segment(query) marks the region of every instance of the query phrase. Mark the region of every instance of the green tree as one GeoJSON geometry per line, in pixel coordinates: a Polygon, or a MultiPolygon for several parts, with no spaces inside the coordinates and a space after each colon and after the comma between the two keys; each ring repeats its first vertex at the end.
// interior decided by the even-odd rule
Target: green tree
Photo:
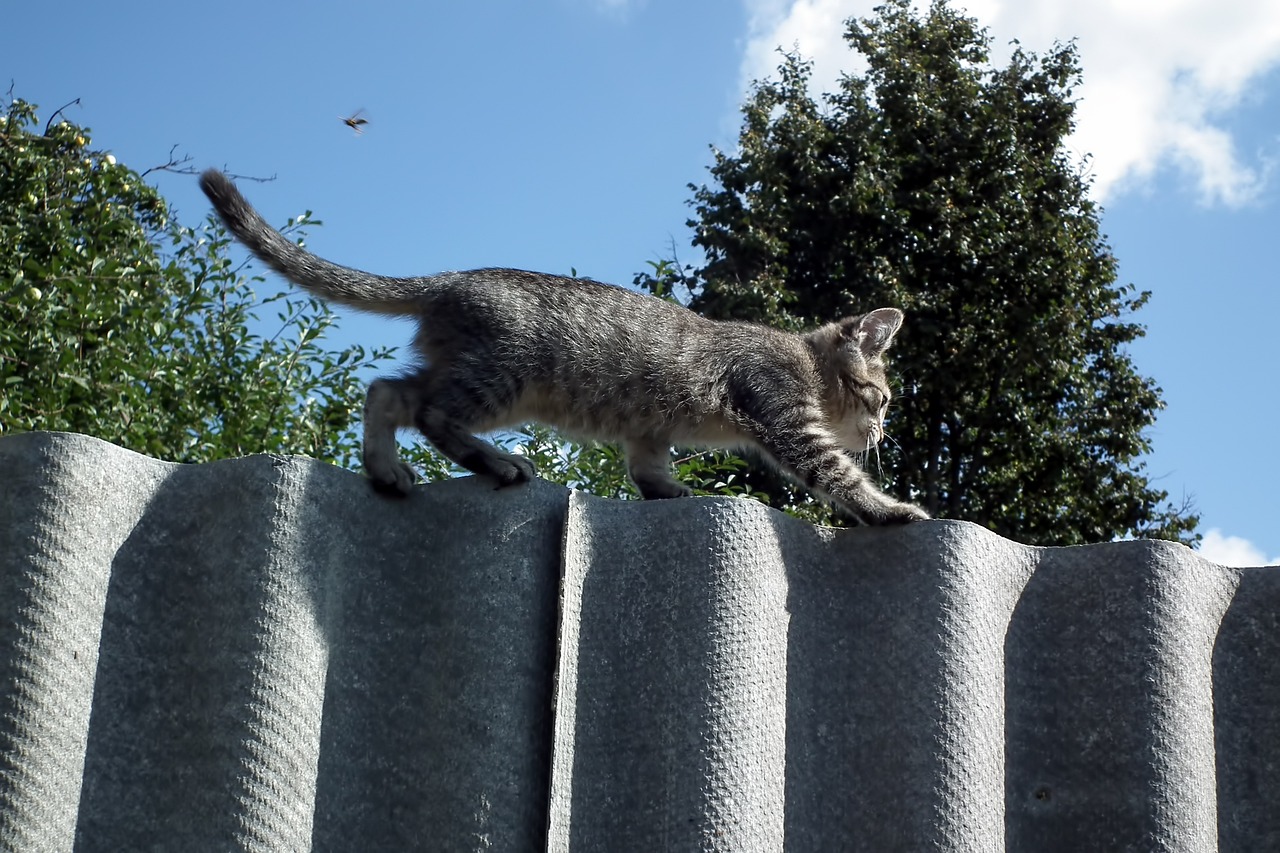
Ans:
{"type": "MultiPolygon", "coordinates": [[[[194,230],[172,220],[161,197],[135,172],[91,145],[88,129],[52,119],[40,130],[35,106],[12,97],[0,117],[0,327],[0,435],[27,430],[69,430],[93,435],[159,458],[190,462],[261,452],[300,453],[352,466],[360,448],[351,421],[362,392],[358,372],[389,357],[387,349],[367,353],[358,346],[335,352],[322,347],[323,336],[335,317],[322,303],[287,293],[259,299],[252,288],[262,280],[249,277],[228,258],[229,238],[213,218],[194,230]],[[275,312],[273,324],[258,317],[266,308],[275,312]]],[[[305,215],[288,224],[292,232],[314,222],[305,215]]]]}
{"type": "MultiPolygon", "coordinates": [[[[835,94],[811,96],[811,66],[796,55],[785,55],[776,80],[757,83],[746,105],[736,151],[715,153],[711,185],[694,187],[695,244],[705,252],[705,266],[687,273],[692,308],[712,317],[750,319],[795,329],[888,304],[906,310],[908,322],[890,354],[901,383],[888,426],[896,439],[882,449],[888,490],[941,516],[976,521],[1008,537],[1036,544],[1075,544],[1131,535],[1190,539],[1198,519],[1151,484],[1140,458],[1150,447],[1146,431],[1163,405],[1158,386],[1137,372],[1124,347],[1145,331],[1129,318],[1150,295],[1116,283],[1117,263],[1099,230],[1099,209],[1089,197],[1089,181],[1066,154],[1080,72],[1074,44],[1062,44],[1043,57],[1016,48],[1007,67],[992,67],[986,31],[942,2],[916,14],[908,0],[889,0],[872,19],[848,22],[846,41],[867,63],[864,75],[843,75],[835,94]]],[[[670,292],[671,275],[640,278],[652,290],[670,292]]]]}

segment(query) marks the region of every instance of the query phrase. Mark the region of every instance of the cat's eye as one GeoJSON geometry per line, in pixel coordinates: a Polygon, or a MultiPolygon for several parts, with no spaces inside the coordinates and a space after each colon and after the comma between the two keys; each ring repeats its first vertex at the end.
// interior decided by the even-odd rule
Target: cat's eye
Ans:
{"type": "Polygon", "coordinates": [[[882,412],[887,408],[890,398],[888,393],[873,386],[863,386],[860,396],[871,411],[878,413],[882,412]]]}

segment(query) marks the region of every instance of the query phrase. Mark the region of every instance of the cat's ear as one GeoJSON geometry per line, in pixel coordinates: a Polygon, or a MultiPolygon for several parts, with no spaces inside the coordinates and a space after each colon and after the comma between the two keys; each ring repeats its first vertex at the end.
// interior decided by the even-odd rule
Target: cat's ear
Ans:
{"type": "Polygon", "coordinates": [[[895,308],[880,308],[860,317],[845,319],[842,323],[842,332],[845,337],[856,344],[864,356],[869,359],[880,357],[889,346],[902,324],[904,317],[903,313],[895,308]]]}

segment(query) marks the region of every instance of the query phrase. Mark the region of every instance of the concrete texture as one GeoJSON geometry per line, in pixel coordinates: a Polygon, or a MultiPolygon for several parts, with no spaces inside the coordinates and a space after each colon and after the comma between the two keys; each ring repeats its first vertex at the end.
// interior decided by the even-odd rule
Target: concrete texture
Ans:
{"type": "Polygon", "coordinates": [[[192,467],[159,462],[80,435],[31,434],[0,438],[0,848],[11,850],[993,851],[1280,851],[1280,569],[1223,569],[1174,544],[1137,542],[1064,549],[1024,548],[964,522],[927,522],[900,529],[836,531],[812,527],[744,499],[609,502],[543,483],[498,491],[475,479],[422,485],[404,502],[378,497],[360,476],[305,459],[262,456],[192,467]]]}

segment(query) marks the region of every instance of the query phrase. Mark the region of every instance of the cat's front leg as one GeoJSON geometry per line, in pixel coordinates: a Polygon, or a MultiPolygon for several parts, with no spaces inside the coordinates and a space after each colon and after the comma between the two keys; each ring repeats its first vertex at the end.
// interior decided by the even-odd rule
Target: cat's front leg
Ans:
{"type": "Polygon", "coordinates": [[[808,487],[825,495],[866,525],[883,525],[900,524],[929,519],[929,514],[919,506],[894,499],[879,489],[870,478],[845,452],[828,450],[818,457],[801,461],[796,470],[808,487]]]}
{"type": "Polygon", "coordinates": [[[812,425],[797,425],[793,428],[771,431],[760,436],[760,443],[782,469],[812,490],[828,498],[863,523],[869,525],[901,524],[929,519],[928,513],[919,506],[894,499],[881,491],[843,449],[833,435],[812,425]]]}
{"type": "Polygon", "coordinates": [[[900,524],[929,519],[929,514],[919,506],[894,499],[875,486],[870,477],[844,451],[826,451],[818,457],[802,459],[794,469],[808,487],[828,497],[863,523],[869,525],[885,525],[900,524]]]}

